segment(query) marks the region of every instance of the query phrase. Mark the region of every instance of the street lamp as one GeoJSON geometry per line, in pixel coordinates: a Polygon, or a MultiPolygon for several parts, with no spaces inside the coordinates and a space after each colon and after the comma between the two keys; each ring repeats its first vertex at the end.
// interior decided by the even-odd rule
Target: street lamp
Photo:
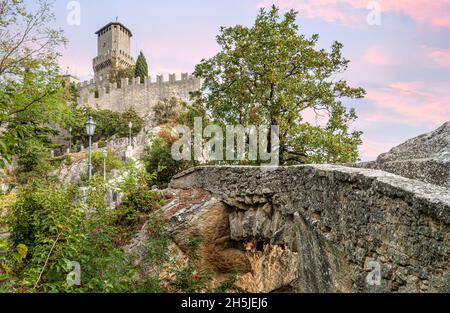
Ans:
{"type": "Polygon", "coordinates": [[[132,146],[132,130],[133,124],[130,120],[128,127],[129,125],[129,146],[132,146]]]}
{"type": "Polygon", "coordinates": [[[103,175],[105,182],[106,180],[106,160],[108,152],[105,147],[105,150],[104,148],[102,152],[103,160],[103,175]]]}
{"type": "Polygon", "coordinates": [[[89,139],[89,144],[88,163],[88,176],[89,180],[91,179],[92,175],[92,136],[94,135],[95,131],[96,125],[92,117],[89,117],[89,118],[85,126],[86,126],[86,133],[89,139]]]}
{"type": "Polygon", "coordinates": [[[72,127],[69,127],[69,154],[73,153],[72,152],[72,131],[73,131],[72,127]]]}

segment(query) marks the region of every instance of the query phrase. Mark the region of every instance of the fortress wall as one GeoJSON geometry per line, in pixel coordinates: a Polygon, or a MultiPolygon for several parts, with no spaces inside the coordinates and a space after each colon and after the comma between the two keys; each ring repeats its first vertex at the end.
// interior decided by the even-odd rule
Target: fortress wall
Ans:
{"type": "Polygon", "coordinates": [[[126,79],[122,79],[120,89],[116,84],[112,84],[105,80],[91,81],[78,84],[80,96],[78,100],[79,105],[84,105],[104,109],[108,109],[121,112],[133,107],[142,115],[147,115],[151,113],[151,108],[159,101],[166,98],[176,97],[186,102],[190,102],[190,93],[199,90],[200,86],[200,80],[183,72],[181,79],[177,80],[175,74],[169,75],[169,79],[166,81],[162,75],[156,76],[156,81],[150,77],[146,77],[144,82],[140,82],[140,78],[136,78],[131,80],[126,79]],[[96,92],[98,92],[98,97],[96,97],[96,92]]]}

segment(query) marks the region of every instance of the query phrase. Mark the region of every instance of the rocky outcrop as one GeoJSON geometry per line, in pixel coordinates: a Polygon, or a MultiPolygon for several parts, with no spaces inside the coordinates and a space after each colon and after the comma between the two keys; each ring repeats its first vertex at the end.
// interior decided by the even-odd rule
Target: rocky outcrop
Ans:
{"type": "Polygon", "coordinates": [[[416,159],[432,159],[450,162],[450,120],[434,131],[411,139],[400,145],[394,148],[389,152],[380,155],[377,161],[382,163],[416,159]]]}
{"type": "Polygon", "coordinates": [[[402,176],[450,188],[450,122],[447,122],[436,130],[427,134],[411,139],[388,152],[380,155],[376,161],[361,163],[355,166],[361,167],[379,169],[402,176]]]}
{"type": "Polygon", "coordinates": [[[192,196],[192,202],[181,206],[174,202],[165,208],[170,230],[176,243],[183,249],[183,241],[194,232],[204,240],[200,252],[205,266],[209,266],[219,273],[225,273],[240,267],[241,273],[236,284],[243,290],[255,292],[286,290],[301,292],[448,292],[450,279],[448,264],[450,232],[450,195],[446,188],[408,179],[381,171],[329,165],[308,165],[310,166],[281,167],[272,169],[253,167],[201,167],[190,170],[175,177],[170,185],[174,190],[192,196]],[[380,280],[375,279],[377,268],[379,264],[380,280]],[[198,197],[206,192],[207,197],[198,197]]]}

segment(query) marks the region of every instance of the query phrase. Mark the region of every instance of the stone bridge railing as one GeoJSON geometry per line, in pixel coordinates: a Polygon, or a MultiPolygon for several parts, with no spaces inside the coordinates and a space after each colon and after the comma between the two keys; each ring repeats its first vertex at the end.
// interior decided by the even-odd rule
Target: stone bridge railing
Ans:
{"type": "Polygon", "coordinates": [[[276,245],[297,253],[298,277],[293,289],[300,292],[449,292],[450,194],[449,189],[405,178],[377,170],[351,168],[332,165],[309,165],[292,167],[281,167],[271,170],[255,167],[199,167],[180,174],[173,179],[170,187],[181,189],[195,188],[208,190],[229,206],[230,238],[236,241],[253,240],[265,244],[276,245]]]}

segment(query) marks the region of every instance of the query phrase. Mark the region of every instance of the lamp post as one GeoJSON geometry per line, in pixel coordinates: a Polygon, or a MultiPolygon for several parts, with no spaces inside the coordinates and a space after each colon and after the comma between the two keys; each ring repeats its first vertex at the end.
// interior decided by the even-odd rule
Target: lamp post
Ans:
{"type": "Polygon", "coordinates": [[[132,130],[133,124],[130,120],[128,127],[129,125],[129,145],[131,148],[132,144],[132,130]]]}
{"type": "Polygon", "coordinates": [[[73,131],[72,127],[69,127],[69,154],[71,154],[72,150],[72,129],[73,131]]]}
{"type": "Polygon", "coordinates": [[[88,162],[88,176],[89,180],[91,179],[92,175],[92,136],[94,135],[95,131],[96,125],[92,117],[89,117],[89,118],[85,126],[86,126],[86,133],[89,139],[89,143],[88,162]]]}
{"type": "Polygon", "coordinates": [[[108,153],[106,149],[107,148],[103,149],[102,153],[103,159],[103,175],[105,182],[106,180],[106,163],[107,153],[108,153]]]}

